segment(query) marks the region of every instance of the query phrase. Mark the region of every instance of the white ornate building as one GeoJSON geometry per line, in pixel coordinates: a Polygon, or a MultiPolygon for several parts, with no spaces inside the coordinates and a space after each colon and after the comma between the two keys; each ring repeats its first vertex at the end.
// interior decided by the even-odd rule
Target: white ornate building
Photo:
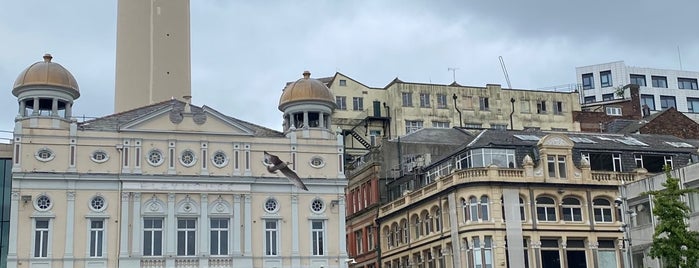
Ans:
{"type": "Polygon", "coordinates": [[[18,76],[12,91],[18,99],[19,108],[15,126],[13,147],[10,240],[8,254],[8,267],[346,267],[344,187],[348,184],[343,174],[343,137],[328,128],[325,118],[335,107],[335,101],[326,86],[307,75],[286,87],[278,106],[288,120],[296,119],[305,124],[287,125],[282,133],[230,117],[206,106],[197,106],[178,100],[168,100],[83,122],[72,120],[71,109],[80,95],[77,82],[70,73],[46,54],[44,60],[31,65],[18,76]],[[308,192],[297,189],[281,175],[268,173],[263,163],[263,150],[291,162],[290,167],[297,172],[309,188],[308,192]]]}

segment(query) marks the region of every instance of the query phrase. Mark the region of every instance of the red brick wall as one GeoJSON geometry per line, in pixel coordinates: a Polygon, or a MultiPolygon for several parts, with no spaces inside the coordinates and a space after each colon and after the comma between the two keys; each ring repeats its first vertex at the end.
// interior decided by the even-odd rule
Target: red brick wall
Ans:
{"type": "Polygon", "coordinates": [[[670,108],[639,129],[639,132],[643,134],[654,134],[671,135],[682,138],[689,139],[699,139],[699,125],[694,121],[675,109],[676,108],[670,108]]]}

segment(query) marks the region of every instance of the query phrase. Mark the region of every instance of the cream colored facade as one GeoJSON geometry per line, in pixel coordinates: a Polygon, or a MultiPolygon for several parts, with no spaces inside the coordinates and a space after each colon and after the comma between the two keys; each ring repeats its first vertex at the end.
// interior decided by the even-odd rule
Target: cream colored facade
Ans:
{"type": "Polygon", "coordinates": [[[189,0],[178,0],[174,1],[162,0],[145,1],[137,0],[118,0],[117,25],[116,68],[115,93],[115,113],[126,111],[173,98],[182,100],[184,96],[191,96],[190,21],[189,0]]]}
{"type": "Polygon", "coordinates": [[[383,268],[410,267],[556,267],[628,267],[623,264],[623,234],[620,230],[623,221],[616,212],[614,201],[618,195],[618,185],[624,182],[641,180],[647,176],[647,172],[641,169],[626,173],[591,170],[589,164],[584,163],[578,168],[573,161],[573,142],[564,135],[550,134],[539,140],[537,147],[542,159],[564,157],[565,178],[559,164],[554,166],[556,170],[552,176],[545,162],[537,165],[526,155],[521,168],[505,168],[494,166],[455,170],[437,178],[431,183],[411,191],[381,207],[378,216],[380,235],[380,260],[383,268]],[[548,204],[540,197],[553,202],[548,204]]]}
{"type": "Polygon", "coordinates": [[[393,138],[404,135],[420,128],[435,127],[447,128],[452,127],[514,129],[518,130],[533,128],[544,130],[579,131],[581,125],[573,120],[573,111],[580,111],[579,96],[577,92],[558,92],[511,89],[504,89],[499,85],[488,84],[484,87],[463,86],[456,84],[446,85],[404,82],[396,79],[383,88],[369,87],[341,73],[336,73],[334,77],[328,79],[328,86],[340,103],[344,97],[345,105],[339,104],[333,115],[333,125],[347,132],[345,143],[349,153],[361,154],[367,150],[356,138],[349,135],[349,129],[354,131],[370,144],[378,145],[382,137],[393,138]],[[355,106],[355,98],[361,98],[362,107],[355,106]],[[456,108],[461,111],[461,117],[454,106],[454,96],[456,96],[456,108]]]}
{"type": "MultiPolygon", "coordinates": [[[[197,106],[177,100],[170,100],[83,122],[74,121],[67,112],[79,95],[76,83],[48,84],[26,78],[37,72],[71,74],[56,63],[46,60],[29,67],[14,85],[13,93],[17,96],[20,109],[16,118],[12,149],[13,153],[10,238],[7,267],[342,267],[346,267],[345,218],[344,188],[347,184],[344,174],[342,137],[324,126],[306,127],[278,132],[224,115],[207,106],[197,106]],[[303,179],[310,191],[299,190],[278,172],[271,175],[263,163],[264,150],[291,162],[290,166],[303,179]]],[[[313,87],[308,95],[289,99],[281,112],[307,115],[333,111],[332,99],[314,99],[320,92],[329,96],[328,89],[310,78],[301,78],[291,90],[307,88],[308,84],[319,84],[323,87],[313,87]]]]}

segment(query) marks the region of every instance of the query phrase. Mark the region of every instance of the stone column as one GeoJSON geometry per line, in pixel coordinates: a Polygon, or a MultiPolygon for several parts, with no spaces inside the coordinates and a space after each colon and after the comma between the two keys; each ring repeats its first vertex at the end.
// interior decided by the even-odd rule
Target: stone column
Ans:
{"type": "Polygon", "coordinates": [[[33,110],[32,115],[34,116],[38,116],[39,114],[39,99],[38,97],[34,97],[33,100],[33,110]]]}
{"type": "Polygon", "coordinates": [[[66,109],[65,116],[66,119],[70,119],[72,116],[72,107],[73,103],[71,102],[67,102],[65,108],[66,109]]]}
{"type": "Polygon", "coordinates": [[[52,98],[52,107],[51,116],[56,117],[54,116],[58,116],[58,111],[57,113],[58,105],[58,101],[55,97],[53,100],[52,98]]]}
{"type": "Polygon", "coordinates": [[[453,192],[448,195],[449,213],[450,224],[450,228],[452,247],[451,251],[452,253],[452,257],[453,267],[466,267],[462,265],[462,259],[461,242],[459,238],[459,229],[458,218],[456,209],[459,205],[456,200],[455,194],[453,192]]]}
{"type": "Polygon", "coordinates": [[[19,102],[19,107],[18,114],[20,117],[24,117],[26,116],[25,112],[26,106],[25,100],[23,100],[19,102]]]}
{"type": "Polygon", "coordinates": [[[233,198],[234,198],[233,207],[233,219],[232,228],[233,226],[232,236],[230,240],[233,242],[232,248],[232,252],[234,256],[241,256],[241,242],[240,237],[242,236],[241,225],[241,196],[236,194],[233,198]]]}
{"type": "Polygon", "coordinates": [[[298,195],[294,193],[291,197],[291,224],[292,228],[291,229],[292,235],[291,258],[292,258],[291,263],[291,267],[301,267],[300,261],[299,244],[299,231],[298,202],[298,195]]]}
{"type": "MultiPolygon", "coordinates": [[[[119,249],[120,247],[119,257],[120,259],[128,257],[128,242],[129,234],[128,230],[129,224],[129,201],[130,193],[126,192],[122,192],[121,197],[121,213],[119,221],[120,223],[120,232],[119,249]]],[[[137,232],[137,230],[133,230],[133,232],[137,232]]]]}
{"type": "Polygon", "coordinates": [[[208,196],[206,193],[202,193],[200,199],[201,203],[200,208],[199,228],[200,230],[199,234],[200,238],[200,246],[199,250],[200,255],[199,266],[202,267],[208,267],[209,247],[209,238],[210,236],[208,218],[208,196]]]}
{"type": "MultiPolygon", "coordinates": [[[[169,192],[167,198],[167,204],[166,233],[165,239],[166,243],[166,247],[165,256],[177,256],[176,244],[177,238],[176,234],[177,222],[175,214],[175,203],[176,193],[169,192]]],[[[175,262],[174,258],[166,258],[166,267],[175,267],[175,262]]]]}
{"type": "Polygon", "coordinates": [[[253,258],[252,245],[252,239],[251,235],[252,229],[252,221],[251,194],[244,194],[244,225],[246,229],[244,231],[244,244],[243,257],[240,267],[253,267],[253,263],[252,258],[253,258]]]}
{"type": "Polygon", "coordinates": [[[341,263],[341,267],[347,267],[348,264],[344,260],[348,258],[346,246],[346,221],[345,223],[346,215],[346,207],[344,195],[340,195],[338,199],[338,207],[339,205],[338,212],[338,227],[339,254],[341,263]]]}
{"type": "MultiPolygon", "coordinates": [[[[74,255],[73,253],[74,249],[74,230],[75,208],[75,191],[67,191],[66,194],[67,201],[66,210],[66,218],[65,241],[65,246],[63,260],[63,267],[73,267],[73,263],[74,255]]],[[[54,101],[55,104],[55,98],[54,101]]]]}
{"type": "Polygon", "coordinates": [[[133,234],[132,235],[132,251],[131,256],[142,256],[141,247],[141,236],[142,232],[141,227],[141,193],[133,193],[133,218],[131,221],[133,234]]]}
{"type": "Polygon", "coordinates": [[[8,244],[7,268],[17,268],[17,252],[18,230],[18,225],[19,217],[18,213],[19,205],[20,193],[14,189],[11,193],[10,218],[8,244]]]}

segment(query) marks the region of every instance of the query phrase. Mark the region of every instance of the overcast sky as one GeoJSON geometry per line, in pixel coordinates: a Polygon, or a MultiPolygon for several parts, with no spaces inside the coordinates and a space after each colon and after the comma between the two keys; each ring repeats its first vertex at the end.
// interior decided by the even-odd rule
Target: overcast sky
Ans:
{"type": "MultiPolygon", "coordinates": [[[[657,1],[653,0],[623,1],[594,0],[590,1],[532,0],[526,1],[271,1],[191,0],[192,93],[194,105],[208,105],[228,115],[274,129],[281,129],[281,113],[276,109],[284,82],[298,80],[304,70],[310,70],[313,77],[327,77],[338,71],[372,87],[383,87],[396,77],[404,81],[443,84],[452,83],[452,74],[447,68],[457,68],[456,81],[462,85],[481,86],[490,83],[506,84],[498,58],[503,55],[513,88],[533,89],[575,82],[575,67],[621,60],[632,66],[680,69],[680,56],[683,70],[699,71],[699,1],[657,1]]],[[[0,83],[4,88],[0,101],[0,130],[11,131],[17,110],[17,100],[11,93],[13,83],[19,73],[46,53],[52,53],[55,61],[70,70],[80,85],[81,97],[76,101],[74,114],[92,117],[113,113],[116,24],[116,0],[7,0],[0,9],[0,83]]]]}

